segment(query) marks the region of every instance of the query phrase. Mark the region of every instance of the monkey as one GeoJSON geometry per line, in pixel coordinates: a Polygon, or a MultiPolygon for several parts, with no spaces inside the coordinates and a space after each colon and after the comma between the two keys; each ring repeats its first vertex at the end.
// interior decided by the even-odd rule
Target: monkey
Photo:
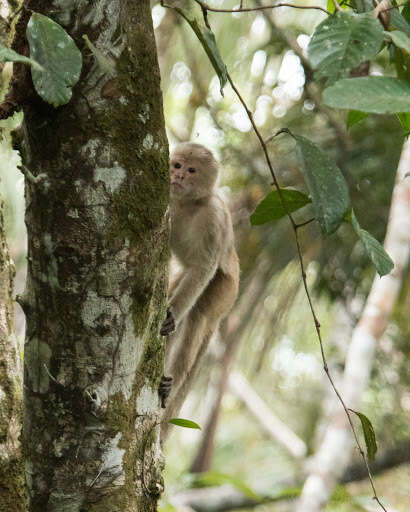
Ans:
{"type": "Polygon", "coordinates": [[[161,436],[165,439],[168,432],[168,419],[178,414],[211,338],[221,321],[228,313],[232,307],[238,294],[239,278],[239,262],[234,243],[234,237],[231,217],[227,206],[217,192],[216,185],[219,172],[219,166],[211,151],[198,143],[182,143],[170,155],[170,180],[171,252],[181,266],[181,270],[170,277],[167,314],[159,333],[167,337],[165,357],[165,368],[170,377],[163,377],[159,387],[161,404],[164,409],[161,436]]]}

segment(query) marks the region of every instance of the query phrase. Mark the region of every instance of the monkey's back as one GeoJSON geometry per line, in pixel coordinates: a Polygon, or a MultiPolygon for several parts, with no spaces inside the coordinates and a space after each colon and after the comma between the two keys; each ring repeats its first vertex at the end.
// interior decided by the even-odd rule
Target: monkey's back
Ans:
{"type": "Polygon", "coordinates": [[[230,213],[225,203],[218,195],[214,194],[205,202],[186,206],[183,215],[181,215],[181,207],[171,210],[171,250],[183,267],[188,268],[194,266],[200,266],[216,258],[217,266],[226,274],[230,274],[234,277],[239,278],[239,266],[234,244],[234,237],[230,213]],[[183,223],[177,221],[183,216],[185,220],[183,223]]]}

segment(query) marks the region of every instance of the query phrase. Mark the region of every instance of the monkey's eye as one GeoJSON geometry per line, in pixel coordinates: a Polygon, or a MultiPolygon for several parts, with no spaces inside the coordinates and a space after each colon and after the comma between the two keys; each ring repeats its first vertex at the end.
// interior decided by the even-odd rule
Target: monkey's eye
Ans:
{"type": "Polygon", "coordinates": [[[192,167],[189,167],[188,170],[189,173],[195,173],[196,171],[196,169],[192,167]]]}
{"type": "Polygon", "coordinates": [[[174,168],[178,169],[181,168],[181,164],[177,162],[177,163],[174,164],[174,168]]]}

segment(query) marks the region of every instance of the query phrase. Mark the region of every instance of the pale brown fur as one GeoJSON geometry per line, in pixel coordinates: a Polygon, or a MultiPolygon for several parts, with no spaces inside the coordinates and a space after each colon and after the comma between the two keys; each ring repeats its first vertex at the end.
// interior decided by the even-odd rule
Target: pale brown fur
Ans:
{"type": "Polygon", "coordinates": [[[234,238],[230,213],[224,202],[217,194],[215,186],[218,175],[218,165],[211,152],[203,146],[191,142],[179,145],[172,154],[170,162],[171,186],[171,250],[182,267],[182,271],[171,278],[169,289],[169,308],[175,321],[176,331],[167,338],[166,374],[173,377],[172,391],[166,405],[162,433],[165,437],[168,430],[167,420],[177,415],[192,383],[193,378],[208,344],[220,321],[230,310],[237,296],[239,277],[239,264],[234,245],[234,238]]]}

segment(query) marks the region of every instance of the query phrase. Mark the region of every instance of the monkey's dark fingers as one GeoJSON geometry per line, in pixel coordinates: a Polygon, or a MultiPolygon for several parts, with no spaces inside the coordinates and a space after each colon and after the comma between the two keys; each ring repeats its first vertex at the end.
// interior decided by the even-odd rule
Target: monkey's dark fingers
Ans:
{"type": "Polygon", "coordinates": [[[167,312],[167,316],[162,325],[160,330],[160,334],[163,336],[167,336],[175,331],[175,321],[171,311],[168,308],[167,312]]]}
{"type": "Polygon", "coordinates": [[[161,399],[161,407],[165,409],[166,403],[166,401],[171,391],[172,387],[172,382],[173,378],[172,377],[162,376],[160,384],[158,390],[159,395],[161,399]]]}

